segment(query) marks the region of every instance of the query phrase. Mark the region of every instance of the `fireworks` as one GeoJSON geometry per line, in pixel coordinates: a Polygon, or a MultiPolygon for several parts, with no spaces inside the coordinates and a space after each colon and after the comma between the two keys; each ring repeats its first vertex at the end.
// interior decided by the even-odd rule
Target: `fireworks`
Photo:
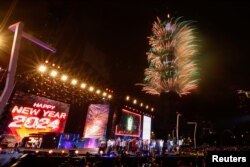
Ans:
{"type": "Polygon", "coordinates": [[[152,27],[153,35],[149,39],[149,43],[151,47],[147,54],[147,58],[149,63],[149,67],[145,69],[145,75],[144,84],[139,84],[143,86],[142,90],[149,94],[158,95],[163,92],[175,91],[177,93],[181,96],[189,93],[193,90],[197,88],[198,79],[197,78],[198,71],[197,70],[197,66],[195,61],[195,57],[197,53],[197,46],[196,44],[197,40],[195,36],[194,27],[191,26],[192,21],[180,21],[180,18],[168,20],[163,22],[158,18],[153,24],[153,29],[152,27]]]}

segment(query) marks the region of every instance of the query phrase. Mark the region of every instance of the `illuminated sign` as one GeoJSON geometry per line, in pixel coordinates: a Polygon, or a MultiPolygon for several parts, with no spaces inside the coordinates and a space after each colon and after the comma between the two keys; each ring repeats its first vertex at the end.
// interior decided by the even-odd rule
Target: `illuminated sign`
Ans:
{"type": "Polygon", "coordinates": [[[122,111],[120,123],[116,126],[115,133],[116,135],[129,136],[136,137],[140,137],[141,118],[141,115],[134,113],[124,109],[122,109],[122,111]]]}
{"type": "Polygon", "coordinates": [[[8,126],[12,134],[14,134],[22,138],[29,135],[30,133],[45,132],[63,132],[66,122],[68,114],[69,108],[69,104],[64,103],[33,95],[29,95],[21,92],[17,92],[14,96],[12,102],[12,107],[10,108],[11,116],[12,116],[11,121],[8,126]]]}
{"type": "Polygon", "coordinates": [[[91,104],[88,109],[85,125],[83,136],[85,138],[98,138],[105,137],[106,133],[107,123],[108,123],[109,107],[108,105],[96,104],[91,104]]]}
{"type": "Polygon", "coordinates": [[[151,139],[151,118],[147,116],[143,116],[143,130],[142,139],[149,140],[151,139]]]}

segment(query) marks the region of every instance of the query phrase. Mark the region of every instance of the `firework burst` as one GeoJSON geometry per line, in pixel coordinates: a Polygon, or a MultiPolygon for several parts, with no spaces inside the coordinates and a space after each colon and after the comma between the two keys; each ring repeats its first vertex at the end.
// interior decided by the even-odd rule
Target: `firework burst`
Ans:
{"type": "Polygon", "coordinates": [[[195,57],[197,53],[197,39],[194,34],[195,34],[195,28],[191,24],[193,23],[190,21],[180,21],[180,18],[168,20],[163,22],[159,18],[153,23],[153,27],[152,29],[153,35],[149,37],[149,44],[151,47],[147,54],[147,58],[149,63],[149,67],[145,69],[145,75],[144,84],[139,84],[143,86],[142,90],[149,94],[158,95],[163,92],[173,91],[177,93],[181,96],[189,93],[193,90],[197,88],[198,81],[197,76],[198,72],[195,57]]]}

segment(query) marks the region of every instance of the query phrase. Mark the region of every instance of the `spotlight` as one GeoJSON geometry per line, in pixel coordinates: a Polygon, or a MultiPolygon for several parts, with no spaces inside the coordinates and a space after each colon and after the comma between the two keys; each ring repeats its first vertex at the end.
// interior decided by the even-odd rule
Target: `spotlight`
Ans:
{"type": "Polygon", "coordinates": [[[111,99],[112,97],[112,95],[108,95],[108,98],[111,99]]]}
{"type": "Polygon", "coordinates": [[[86,88],[86,84],[84,83],[83,83],[79,86],[83,89],[86,88]]]}
{"type": "Polygon", "coordinates": [[[102,92],[104,93],[102,94],[104,97],[108,95],[107,94],[106,92],[102,92]]]}
{"type": "Polygon", "coordinates": [[[80,152],[77,150],[75,150],[75,154],[78,154],[80,152]]]}
{"type": "Polygon", "coordinates": [[[68,78],[68,76],[66,75],[62,75],[61,79],[62,81],[66,81],[68,78]]]}
{"type": "Polygon", "coordinates": [[[46,72],[47,68],[46,66],[42,65],[41,64],[38,68],[38,71],[42,73],[46,72]]]}
{"type": "Polygon", "coordinates": [[[133,104],[137,104],[137,100],[135,98],[133,101],[133,104]]]}
{"type": "Polygon", "coordinates": [[[154,108],[151,108],[152,113],[154,110],[154,108]]]}
{"type": "Polygon", "coordinates": [[[140,103],[140,106],[143,107],[143,103],[140,103]]]}
{"type": "Polygon", "coordinates": [[[49,150],[48,153],[51,154],[53,153],[53,150],[49,150]]]}
{"type": "Polygon", "coordinates": [[[130,97],[128,96],[126,96],[126,100],[129,101],[130,99],[130,97]]]}
{"type": "Polygon", "coordinates": [[[146,105],[146,109],[150,108],[148,107],[150,106],[146,105]]]}
{"type": "Polygon", "coordinates": [[[98,94],[100,94],[101,91],[99,89],[95,92],[98,94]]]}
{"type": "Polygon", "coordinates": [[[56,77],[58,73],[56,70],[52,70],[50,74],[51,77],[56,77]]]}
{"type": "Polygon", "coordinates": [[[91,93],[94,89],[94,87],[92,86],[91,87],[90,85],[89,90],[91,93]]]}
{"type": "Polygon", "coordinates": [[[77,84],[77,80],[76,79],[72,79],[71,83],[72,85],[76,85],[77,84]]]}

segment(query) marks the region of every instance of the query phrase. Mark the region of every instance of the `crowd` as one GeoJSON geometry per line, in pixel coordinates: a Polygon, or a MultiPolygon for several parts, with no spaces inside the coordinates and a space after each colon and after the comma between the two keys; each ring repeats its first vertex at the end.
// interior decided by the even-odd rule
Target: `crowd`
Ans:
{"type": "Polygon", "coordinates": [[[42,166],[46,166],[47,163],[52,164],[52,162],[61,166],[78,166],[88,166],[86,167],[96,166],[144,166],[142,167],[151,166],[193,166],[197,165],[202,167],[205,162],[206,156],[209,151],[229,151],[250,150],[250,147],[220,147],[200,146],[196,148],[192,146],[186,147],[184,145],[180,146],[170,139],[166,140],[158,139],[144,140],[132,138],[128,139],[120,138],[116,138],[118,139],[100,140],[99,145],[99,149],[98,154],[91,154],[89,153],[80,155],[66,154],[62,155],[56,154],[48,154],[40,152],[38,153],[28,153],[27,159],[18,159],[19,166],[25,165],[26,166],[32,165],[31,166],[37,162],[42,166]],[[29,163],[32,161],[33,163],[29,163]]]}
{"type": "Polygon", "coordinates": [[[110,139],[105,142],[101,142],[99,148],[100,148],[99,153],[106,154],[111,155],[109,154],[116,155],[128,154],[131,155],[149,156],[162,155],[172,153],[176,153],[179,151],[179,147],[177,145],[176,146],[172,140],[167,140],[165,141],[161,139],[156,140],[156,139],[149,140],[131,139],[125,139],[117,138],[116,140],[112,139],[110,139]]]}

